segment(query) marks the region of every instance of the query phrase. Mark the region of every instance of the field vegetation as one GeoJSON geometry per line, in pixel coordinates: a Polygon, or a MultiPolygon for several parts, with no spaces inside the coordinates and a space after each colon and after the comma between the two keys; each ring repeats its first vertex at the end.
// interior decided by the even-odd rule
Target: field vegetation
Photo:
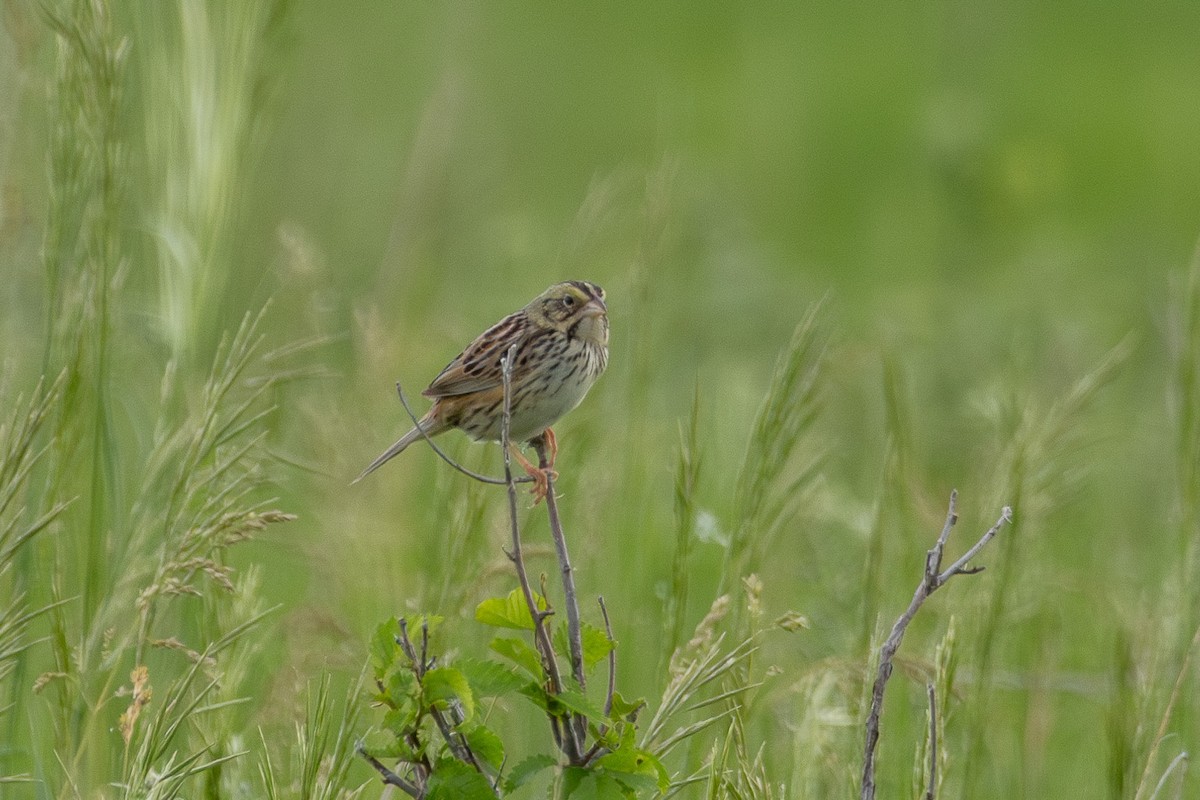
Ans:
{"type": "MultiPolygon", "coordinates": [[[[0,467],[0,798],[75,798],[636,797],[797,798],[892,797],[1161,799],[1200,796],[1190,757],[1200,743],[1200,291],[1200,85],[1195,40],[1200,8],[1027,2],[900,8],[499,4],[13,0],[0,6],[0,467]],[[589,279],[607,288],[612,334],[610,371],[560,427],[556,518],[516,488],[475,482],[418,445],[358,485],[351,479],[409,424],[394,384],[420,407],[419,390],[478,332],[558,279],[589,279]],[[564,584],[559,533],[569,550],[573,586],[564,584]],[[867,758],[868,719],[878,720],[878,747],[867,758]]],[[[449,457],[487,475],[504,476],[502,448],[443,437],[449,457]]]]}

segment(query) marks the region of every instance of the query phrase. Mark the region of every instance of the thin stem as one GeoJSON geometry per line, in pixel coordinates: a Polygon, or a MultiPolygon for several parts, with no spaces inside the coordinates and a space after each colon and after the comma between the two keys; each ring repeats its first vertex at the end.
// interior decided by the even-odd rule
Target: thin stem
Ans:
{"type": "Polygon", "coordinates": [[[608,658],[609,676],[604,710],[606,717],[611,717],[613,699],[615,694],[616,670],[616,662],[615,645],[609,616],[603,596],[599,596],[597,600],[601,610],[606,634],[609,644],[608,658]]]}
{"type": "Polygon", "coordinates": [[[366,760],[380,775],[384,784],[397,787],[413,798],[420,798],[423,792],[417,785],[399,776],[360,746],[357,753],[366,760]]]}
{"type": "Polygon", "coordinates": [[[927,692],[929,708],[929,782],[924,796],[924,800],[935,800],[937,785],[937,706],[935,689],[933,683],[927,683],[927,692]]]}
{"type": "Polygon", "coordinates": [[[1141,800],[1145,795],[1150,777],[1150,772],[1157,758],[1158,751],[1167,734],[1167,729],[1174,709],[1184,685],[1191,673],[1190,666],[1192,655],[1200,643],[1200,627],[1197,627],[1190,644],[1184,654],[1182,662],[1171,692],[1163,712],[1137,789],[1135,793],[1135,800],[1141,800]]]}
{"type": "MultiPolygon", "coordinates": [[[[558,511],[553,482],[553,473],[549,468],[549,461],[546,449],[546,437],[542,435],[531,441],[539,457],[539,467],[546,476],[547,484],[546,501],[550,527],[559,563],[566,607],[570,656],[573,674],[581,690],[587,686],[582,651],[582,632],[575,584],[565,537],[558,511]]],[[[582,752],[585,744],[587,720],[582,714],[573,715],[575,744],[577,751],[582,752]]]]}
{"type": "MultiPolygon", "coordinates": [[[[574,675],[581,687],[585,687],[585,678],[582,653],[581,625],[572,568],[554,493],[552,472],[547,471],[547,494],[546,498],[550,527],[559,562],[567,610],[568,629],[571,661],[574,675]]],[[[548,470],[549,465],[545,449],[545,440],[540,437],[532,442],[539,457],[539,467],[544,470],[548,470]]]]}
{"type": "MultiPolygon", "coordinates": [[[[513,562],[525,600],[533,621],[535,642],[548,675],[551,694],[560,694],[563,688],[562,679],[549,634],[543,621],[549,613],[538,608],[528,577],[523,557],[518,518],[516,481],[512,472],[510,445],[511,403],[511,369],[514,362],[517,348],[514,343],[500,362],[503,384],[503,412],[501,424],[501,445],[509,505],[511,549],[507,556],[513,562]]],[[[579,755],[581,748],[572,736],[562,737],[556,717],[551,717],[551,726],[557,743],[570,760],[574,761],[579,755]]]]}
{"type": "MultiPolygon", "coordinates": [[[[403,407],[424,440],[437,455],[454,469],[471,478],[486,484],[497,485],[504,485],[508,483],[519,483],[532,482],[532,478],[527,476],[498,478],[481,474],[470,469],[457,462],[442,450],[420,424],[419,420],[409,404],[400,383],[396,382],[396,389],[403,407]]],[[[508,461],[506,438],[505,445],[506,455],[504,460],[508,461]]]]}

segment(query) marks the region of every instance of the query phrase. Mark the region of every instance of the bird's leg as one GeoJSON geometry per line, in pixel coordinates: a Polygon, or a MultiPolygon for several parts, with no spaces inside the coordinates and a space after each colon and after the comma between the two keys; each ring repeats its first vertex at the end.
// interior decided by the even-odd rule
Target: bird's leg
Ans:
{"type": "Polygon", "coordinates": [[[531,493],[534,497],[534,506],[546,498],[549,488],[549,476],[558,477],[553,471],[536,466],[526,458],[515,443],[510,443],[510,452],[528,475],[533,479],[534,483],[531,493]]]}
{"type": "MultiPolygon", "coordinates": [[[[558,451],[556,436],[552,428],[548,428],[542,433],[549,453],[548,462],[545,468],[552,468],[555,463],[558,451]]],[[[557,473],[553,476],[557,479],[557,473]]]]}

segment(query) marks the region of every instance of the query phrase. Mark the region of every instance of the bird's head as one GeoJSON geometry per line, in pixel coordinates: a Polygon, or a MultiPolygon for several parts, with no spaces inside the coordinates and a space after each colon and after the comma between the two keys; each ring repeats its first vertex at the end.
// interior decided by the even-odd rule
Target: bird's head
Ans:
{"type": "Polygon", "coordinates": [[[574,338],[578,338],[601,346],[608,345],[608,321],[604,290],[596,284],[584,281],[568,281],[553,285],[531,302],[526,308],[526,312],[536,324],[554,328],[574,338]]]}

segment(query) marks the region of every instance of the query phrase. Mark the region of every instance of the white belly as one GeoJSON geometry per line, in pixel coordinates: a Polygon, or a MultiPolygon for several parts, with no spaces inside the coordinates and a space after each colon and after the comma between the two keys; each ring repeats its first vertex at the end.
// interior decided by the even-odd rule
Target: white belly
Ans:
{"type": "Polygon", "coordinates": [[[595,380],[586,379],[561,383],[558,387],[536,404],[536,408],[520,409],[514,413],[511,420],[510,440],[517,442],[526,441],[538,435],[580,404],[595,380]]]}

